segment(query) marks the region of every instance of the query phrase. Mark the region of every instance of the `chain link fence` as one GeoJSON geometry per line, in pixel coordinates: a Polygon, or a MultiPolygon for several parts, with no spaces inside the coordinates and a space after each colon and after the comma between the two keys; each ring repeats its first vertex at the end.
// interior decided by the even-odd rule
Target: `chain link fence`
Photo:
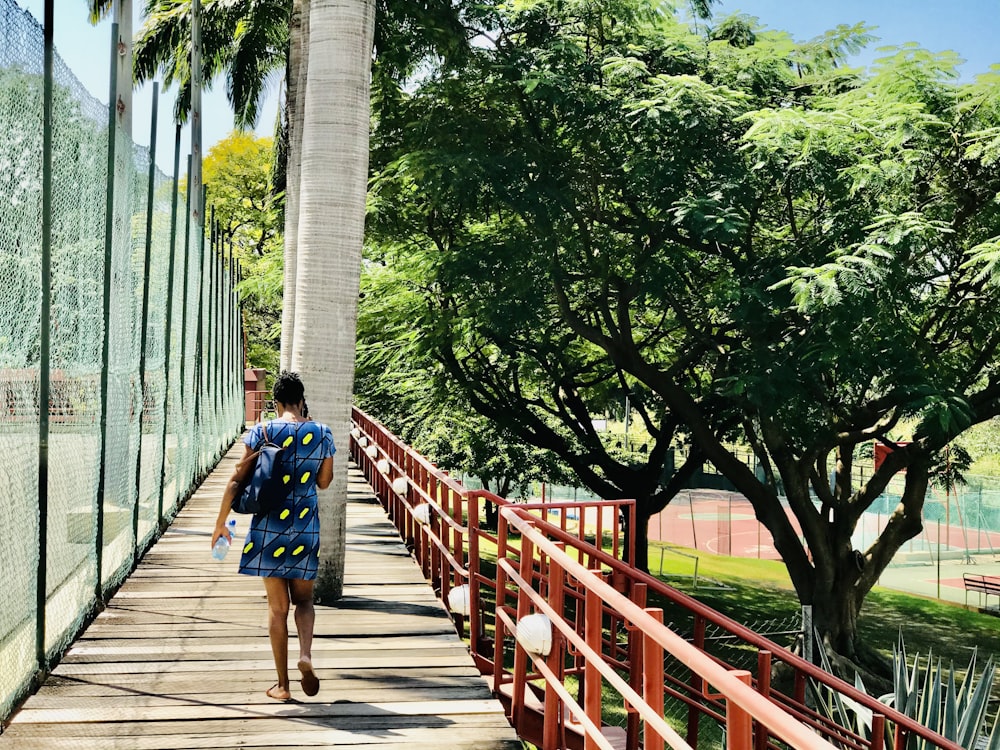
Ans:
{"type": "MultiPolygon", "coordinates": [[[[233,291],[235,272],[204,239],[199,225],[185,222],[186,203],[176,181],[154,169],[152,155],[115,126],[109,136],[109,108],[89,95],[57,55],[53,65],[51,130],[42,116],[46,89],[43,29],[11,0],[0,0],[0,157],[0,453],[0,483],[6,489],[0,507],[0,695],[0,720],[5,719],[37,674],[59,657],[106,595],[122,581],[165,522],[242,429],[242,349],[237,301],[233,291]],[[51,188],[43,172],[45,143],[51,139],[51,188]]],[[[110,71],[111,36],[105,58],[110,71]]]]}

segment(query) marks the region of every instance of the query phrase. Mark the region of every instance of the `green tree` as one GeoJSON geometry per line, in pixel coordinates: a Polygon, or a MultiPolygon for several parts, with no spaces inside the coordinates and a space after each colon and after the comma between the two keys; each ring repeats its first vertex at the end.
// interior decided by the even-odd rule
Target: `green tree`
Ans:
{"type": "Polygon", "coordinates": [[[274,163],[272,138],[258,138],[250,133],[235,131],[210,149],[204,160],[204,179],[207,186],[210,208],[214,214],[226,252],[230,252],[241,263],[243,278],[238,290],[241,296],[247,340],[247,358],[249,366],[264,368],[273,373],[278,370],[283,273],[279,211],[271,187],[271,175],[274,163]]]}
{"type": "MultiPolygon", "coordinates": [[[[423,303],[418,270],[409,265],[409,273],[400,273],[407,266],[401,261],[391,265],[376,261],[365,264],[362,270],[358,320],[358,352],[355,375],[355,402],[426,457],[451,471],[460,471],[478,478],[485,488],[503,497],[525,495],[531,482],[572,481],[572,476],[553,454],[526,443],[472,409],[462,392],[453,388],[443,369],[423,343],[414,319],[420,316],[423,303]]],[[[494,517],[487,522],[496,525],[494,517]]]]}
{"type": "Polygon", "coordinates": [[[260,256],[273,250],[280,242],[280,217],[272,190],[273,140],[269,138],[259,138],[248,132],[235,131],[211,147],[204,160],[204,177],[208,190],[210,204],[215,210],[215,217],[227,245],[231,242],[236,255],[242,259],[255,255],[260,256]]]}
{"type": "MultiPolygon", "coordinates": [[[[997,209],[1000,86],[994,74],[969,85],[955,84],[955,58],[906,47],[880,61],[869,75],[843,67],[844,55],[867,38],[867,29],[844,27],[802,45],[767,30],[707,42],[667,17],[650,15],[645,4],[610,0],[594,3],[537,2],[496,16],[492,38],[460,72],[428,78],[407,101],[399,118],[378,123],[372,226],[405,252],[420,254],[427,269],[425,334],[475,407],[499,420],[535,419],[583,430],[599,401],[573,402],[590,388],[641,384],[651,425],[672,424],[744,493],[774,538],[802,603],[813,605],[816,625],[842,665],[883,666],[857,637],[857,617],[865,597],[899,547],[919,532],[928,477],[944,446],[964,429],[1000,413],[997,265],[1000,249],[997,209]],[[854,550],[850,537],[862,514],[903,469],[907,470],[902,501],[869,549],[854,550]],[[884,439],[905,419],[917,425],[911,443],[899,449],[863,484],[852,470],[856,446],[884,439]],[[733,451],[732,440],[751,446],[762,469],[758,475],[733,451]]],[[[644,518],[659,504],[639,496],[644,518]]],[[[523,436],[541,446],[540,432],[523,436]]]]}

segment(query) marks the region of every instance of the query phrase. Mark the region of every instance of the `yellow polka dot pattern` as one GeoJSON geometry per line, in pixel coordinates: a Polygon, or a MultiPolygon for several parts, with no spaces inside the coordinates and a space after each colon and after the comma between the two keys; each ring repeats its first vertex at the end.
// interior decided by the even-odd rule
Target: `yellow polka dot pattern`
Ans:
{"type": "MultiPolygon", "coordinates": [[[[287,563],[277,561],[290,552],[291,557],[297,558],[309,554],[314,554],[314,550],[306,544],[298,544],[293,547],[283,546],[273,549],[272,558],[277,562],[269,564],[281,566],[287,563]]],[[[306,446],[311,444],[317,438],[322,439],[320,434],[305,430],[304,434],[299,433],[287,436],[282,442],[282,448],[288,448],[294,445],[297,437],[301,445],[306,446]]],[[[293,500],[292,507],[284,508],[280,511],[279,516],[282,521],[287,521],[295,510],[293,500]]],[[[312,477],[312,472],[304,471],[298,478],[300,485],[306,485],[312,477]]],[[[298,519],[302,520],[308,517],[312,511],[312,507],[305,507],[298,510],[298,519]]],[[[248,554],[257,549],[254,542],[248,540],[243,548],[243,553],[248,554]]],[[[294,481],[295,473],[282,475],[282,484],[287,485],[294,481]]]]}

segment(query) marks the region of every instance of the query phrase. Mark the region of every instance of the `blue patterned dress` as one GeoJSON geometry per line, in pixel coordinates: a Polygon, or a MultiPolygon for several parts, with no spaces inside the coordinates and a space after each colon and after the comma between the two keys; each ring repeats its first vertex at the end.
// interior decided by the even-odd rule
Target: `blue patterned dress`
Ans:
{"type": "MultiPolygon", "coordinates": [[[[313,421],[299,423],[282,420],[273,420],[267,423],[267,434],[271,442],[288,447],[294,446],[294,489],[281,507],[266,514],[253,516],[244,544],[239,573],[251,575],[311,580],[315,579],[318,571],[319,523],[317,512],[317,491],[315,479],[323,460],[332,456],[336,451],[330,427],[313,421]]],[[[258,423],[249,432],[243,442],[254,450],[263,436],[263,425],[258,423]]]]}

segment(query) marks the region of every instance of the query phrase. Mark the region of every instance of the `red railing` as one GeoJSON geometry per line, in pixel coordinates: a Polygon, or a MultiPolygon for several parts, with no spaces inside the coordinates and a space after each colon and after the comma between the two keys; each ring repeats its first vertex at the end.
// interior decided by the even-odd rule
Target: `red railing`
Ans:
{"type": "Polygon", "coordinates": [[[904,750],[910,737],[920,737],[930,747],[956,750],[960,747],[757,633],[619,559],[636,525],[633,500],[516,504],[481,490],[468,490],[362,412],[355,409],[350,451],[435,589],[449,606],[461,633],[467,620],[470,649],[480,671],[491,678],[495,693],[504,700],[512,723],[523,738],[544,748],[621,748],[695,747],[706,730],[717,739],[724,726],[727,746],[760,750],[785,745],[800,748],[838,747],[847,750],[882,750],[888,737],[891,748],[904,750]],[[870,709],[874,716],[870,733],[864,737],[809,707],[805,696],[810,683],[870,709]],[[553,630],[549,655],[528,651],[517,635],[517,624],[530,614],[545,614],[553,630]],[[602,683],[621,697],[627,714],[622,728],[601,727],[602,683]],[[752,669],[740,669],[716,652],[706,633],[710,627],[728,640],[727,653],[751,654],[752,669]],[[663,720],[665,702],[685,712],[683,738],[663,720]],[[496,534],[484,527],[487,507],[498,509],[496,534]],[[485,544],[496,547],[496,567],[479,553],[485,544]],[[578,683],[576,699],[565,684],[568,676],[578,683]],[[663,624],[663,609],[669,607],[673,620],[669,627],[663,624]],[[772,674],[782,675],[781,685],[772,684],[772,674]],[[664,660],[675,667],[664,673],[664,660]]]}

